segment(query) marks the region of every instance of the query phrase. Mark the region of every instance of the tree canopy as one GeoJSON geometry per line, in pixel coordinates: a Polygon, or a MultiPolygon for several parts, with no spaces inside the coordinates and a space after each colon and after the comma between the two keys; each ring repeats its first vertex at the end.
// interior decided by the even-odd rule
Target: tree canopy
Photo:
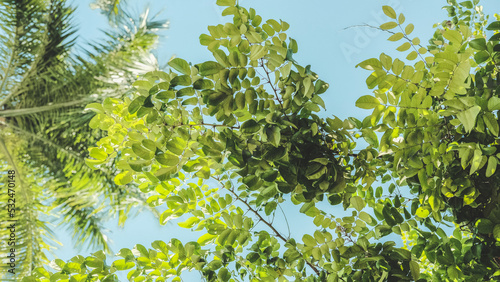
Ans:
{"type": "Polygon", "coordinates": [[[217,0],[218,5],[226,7],[222,14],[232,16],[232,22],[208,27],[209,34],[200,35],[200,43],[213,53],[213,60],[193,65],[178,57],[169,62],[170,70],[149,72],[133,83],[135,90],[121,97],[108,97],[101,103],[90,103],[87,108],[95,113],[89,126],[107,132],[89,152],[87,163],[93,169],[115,167],[119,172],[113,180],[119,185],[136,183],[150,205],[161,209],[160,223],[181,218],[180,227],[200,232],[197,241],[185,242],[178,239],[152,242],[150,249],[140,245],[118,252],[122,258],[109,263],[101,250],[88,257],[78,256],[67,262],[54,260],[55,273],[41,267],[24,281],[117,281],[116,271],[126,271],[129,281],[181,281],[182,272],[197,270],[206,281],[487,281],[500,279],[500,224],[498,146],[500,98],[499,94],[500,18],[489,22],[477,0],[460,2],[448,0],[449,19],[435,26],[436,31],[425,46],[411,34],[415,27],[388,5],[382,8],[389,21],[376,28],[387,31],[388,40],[402,42],[398,49],[405,59],[392,58],[385,54],[360,62],[358,66],[370,72],[365,84],[374,93],[358,98],[356,106],[372,111],[364,119],[317,116],[324,104],[321,95],[330,87],[308,66],[294,60],[299,44],[285,33],[290,26],[285,22],[271,19],[265,21],[252,9],[241,7],[233,0],[217,0]],[[268,218],[285,203],[291,203],[318,227],[298,239],[280,233],[268,218]],[[352,213],[347,216],[338,216],[331,211],[338,206],[352,213]],[[402,246],[389,239],[392,234],[404,239],[402,246]]]}

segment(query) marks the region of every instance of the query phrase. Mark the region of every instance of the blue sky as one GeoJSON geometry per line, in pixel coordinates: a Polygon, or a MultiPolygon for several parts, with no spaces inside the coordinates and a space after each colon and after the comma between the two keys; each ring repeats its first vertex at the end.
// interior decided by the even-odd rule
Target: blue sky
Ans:
{"type": "MultiPolygon", "coordinates": [[[[310,65],[320,78],[330,84],[330,89],[322,96],[326,104],[326,111],[322,113],[323,117],[335,115],[341,118],[352,116],[360,118],[370,113],[354,106],[356,99],[372,92],[366,87],[365,80],[369,72],[359,68],[354,68],[356,64],[368,58],[377,57],[383,52],[393,57],[403,58],[407,55],[394,50],[399,44],[387,41],[389,34],[362,27],[347,28],[356,25],[369,24],[377,26],[389,20],[382,12],[381,5],[390,5],[398,12],[404,13],[407,23],[413,23],[416,29],[411,36],[418,36],[424,44],[434,31],[432,25],[447,18],[447,11],[440,9],[447,3],[443,0],[404,0],[378,1],[368,0],[346,1],[318,0],[305,1],[291,0],[241,0],[240,5],[253,8],[265,19],[281,19],[291,24],[287,34],[298,41],[299,53],[294,58],[303,65],[310,65]]],[[[162,37],[157,53],[160,63],[165,63],[173,56],[181,57],[190,62],[197,63],[212,59],[211,53],[199,44],[198,38],[201,33],[208,33],[206,25],[215,25],[230,20],[219,15],[223,9],[215,5],[215,0],[165,0],[149,2],[152,13],[163,10],[159,18],[169,19],[170,25],[169,29],[161,33],[162,37]]],[[[117,228],[117,219],[110,221],[106,227],[112,231],[108,234],[114,242],[111,246],[116,253],[123,247],[132,248],[137,242],[148,247],[155,240],[168,240],[173,237],[182,237],[184,242],[197,239],[191,232],[178,233],[179,228],[174,222],[161,227],[149,213],[145,212],[134,218],[130,218],[123,229],[117,228]]],[[[103,37],[99,29],[107,27],[107,21],[98,11],[89,9],[90,0],[78,0],[74,4],[77,8],[74,21],[79,25],[78,43],[83,44],[87,41],[103,37]]],[[[73,247],[70,235],[63,230],[57,230],[56,234],[64,246],[55,252],[58,257],[67,260],[79,253],[73,247]]],[[[500,10],[499,0],[484,0],[485,12],[491,14],[500,10]]],[[[146,2],[134,0],[127,0],[133,10],[142,10],[146,2]]],[[[307,230],[309,226],[296,225],[291,228],[293,233],[307,230]]],[[[295,214],[287,209],[288,220],[294,221],[295,214]]],[[[278,228],[286,233],[286,226],[280,220],[278,228]]],[[[310,230],[315,230],[311,222],[310,230]]],[[[84,256],[92,251],[84,251],[84,256]]]]}

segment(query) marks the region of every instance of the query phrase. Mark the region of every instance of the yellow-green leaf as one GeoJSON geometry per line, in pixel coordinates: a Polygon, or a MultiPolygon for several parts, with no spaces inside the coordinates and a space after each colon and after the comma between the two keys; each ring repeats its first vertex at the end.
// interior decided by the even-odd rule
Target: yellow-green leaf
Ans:
{"type": "Polygon", "coordinates": [[[491,111],[500,110],[500,98],[493,96],[488,101],[488,102],[487,106],[489,111],[491,111]]]}
{"type": "Polygon", "coordinates": [[[309,235],[310,234],[305,234],[302,239],[305,244],[305,245],[310,246],[316,246],[317,244],[317,243],[313,236],[309,235]]]}
{"type": "Polygon", "coordinates": [[[387,39],[390,41],[397,41],[403,38],[404,37],[403,33],[399,32],[397,33],[396,33],[392,35],[387,39]]]}
{"type": "Polygon", "coordinates": [[[355,104],[358,107],[364,109],[370,109],[374,108],[379,105],[380,105],[380,101],[376,98],[372,96],[366,95],[364,95],[357,100],[355,104]]]}
{"type": "Polygon", "coordinates": [[[399,25],[395,22],[388,22],[386,23],[385,23],[381,25],[380,26],[381,29],[385,30],[389,30],[394,28],[398,26],[399,25]]]}
{"type": "Polygon", "coordinates": [[[405,16],[401,13],[398,18],[398,22],[399,24],[403,24],[405,20],[405,16]]]}
{"type": "Polygon", "coordinates": [[[395,49],[402,52],[408,50],[411,46],[412,45],[408,42],[406,42],[404,43],[395,49]]]}
{"type": "Polygon", "coordinates": [[[416,215],[419,217],[424,218],[428,217],[430,213],[429,210],[422,207],[419,207],[416,211],[416,215]]]}
{"type": "Polygon", "coordinates": [[[236,2],[236,0],[217,0],[216,3],[216,5],[221,6],[235,6],[236,2]]]}
{"type": "Polygon", "coordinates": [[[205,245],[212,240],[218,236],[216,235],[214,235],[207,233],[198,238],[197,242],[201,245],[205,245]]]}
{"type": "Polygon", "coordinates": [[[405,34],[407,35],[411,34],[411,33],[414,29],[414,25],[410,23],[410,24],[407,25],[405,29],[405,34]]]}
{"type": "Polygon", "coordinates": [[[265,55],[267,54],[267,47],[260,45],[252,45],[250,48],[251,53],[250,56],[250,60],[257,60],[261,58],[265,55]]]}
{"type": "Polygon", "coordinates": [[[392,7],[385,5],[382,7],[384,14],[393,19],[396,19],[397,15],[395,11],[392,7]]]}
{"type": "Polygon", "coordinates": [[[486,172],[486,177],[490,177],[495,173],[498,163],[498,159],[494,156],[489,156],[488,161],[486,172]]]}
{"type": "Polygon", "coordinates": [[[351,206],[352,205],[356,210],[360,211],[364,208],[365,204],[364,200],[359,196],[355,196],[350,199],[351,206]]]}
{"type": "Polygon", "coordinates": [[[455,44],[461,44],[462,40],[462,36],[459,31],[455,30],[446,30],[443,32],[443,36],[451,42],[455,44]]]}
{"type": "Polygon", "coordinates": [[[185,75],[189,75],[191,74],[191,70],[189,64],[184,60],[179,58],[175,58],[170,61],[169,61],[168,65],[177,71],[185,75]]]}
{"type": "Polygon", "coordinates": [[[114,181],[117,185],[125,185],[129,183],[133,180],[132,175],[133,174],[129,171],[124,171],[115,176],[114,181]]]}
{"type": "Polygon", "coordinates": [[[408,60],[413,60],[417,58],[418,57],[418,53],[415,51],[413,51],[409,53],[406,58],[408,60]]]}
{"type": "Polygon", "coordinates": [[[460,121],[464,126],[465,129],[467,133],[471,132],[474,127],[475,127],[477,115],[478,115],[481,109],[481,107],[477,105],[468,109],[457,114],[457,116],[460,121]]]}

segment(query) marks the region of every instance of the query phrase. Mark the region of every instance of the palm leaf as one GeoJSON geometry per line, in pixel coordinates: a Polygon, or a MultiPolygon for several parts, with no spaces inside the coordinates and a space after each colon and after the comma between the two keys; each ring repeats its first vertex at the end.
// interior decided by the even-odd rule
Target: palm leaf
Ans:
{"type": "MultiPolygon", "coordinates": [[[[20,233],[21,252],[26,258],[26,274],[45,259],[43,251],[50,249],[50,230],[44,221],[38,219],[44,215],[49,218],[51,210],[66,214],[60,221],[49,219],[72,229],[76,239],[88,240],[88,246],[110,250],[102,226],[102,219],[118,214],[122,224],[133,206],[145,203],[145,199],[136,187],[118,187],[113,181],[114,169],[105,169],[94,171],[85,165],[85,159],[88,155],[87,148],[94,145],[101,137],[99,132],[90,131],[87,125],[94,114],[82,111],[87,103],[94,101],[101,101],[108,97],[120,97],[128,92],[136,76],[158,67],[153,59],[149,66],[135,63],[150,57],[150,50],[155,47],[158,37],[155,32],[165,24],[158,21],[148,21],[147,14],[133,22],[129,16],[119,18],[124,23],[119,30],[106,32],[108,38],[103,45],[93,44],[94,50],[81,56],[70,56],[73,30],[70,23],[70,17],[73,10],[65,6],[64,1],[32,1],[5,1],[0,4],[0,18],[5,35],[0,36],[0,107],[0,127],[5,134],[1,136],[5,141],[3,156],[8,156],[9,167],[16,167],[23,176],[23,192],[26,196],[20,209],[28,211],[21,214],[24,233],[20,233]],[[51,195],[43,201],[32,195],[51,195]],[[39,184],[33,179],[44,179],[39,184]]],[[[0,165],[6,166],[5,159],[0,165]]]]}

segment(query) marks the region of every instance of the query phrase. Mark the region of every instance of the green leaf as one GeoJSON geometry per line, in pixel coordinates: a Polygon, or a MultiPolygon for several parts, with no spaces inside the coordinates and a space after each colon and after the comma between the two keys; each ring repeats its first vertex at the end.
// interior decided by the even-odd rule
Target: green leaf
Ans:
{"type": "Polygon", "coordinates": [[[198,104],[198,99],[197,97],[194,97],[190,98],[186,100],[185,99],[182,103],[182,105],[194,105],[198,104]]]}
{"type": "Polygon", "coordinates": [[[100,114],[104,113],[104,109],[102,105],[103,104],[97,103],[91,103],[86,106],[85,110],[91,110],[95,112],[96,113],[100,114]]]}
{"type": "Polygon", "coordinates": [[[221,268],[218,273],[218,277],[219,281],[226,282],[230,280],[231,276],[231,274],[229,272],[226,268],[221,268]]]}
{"type": "Polygon", "coordinates": [[[493,229],[493,234],[494,238],[498,241],[500,241],[500,224],[496,224],[493,229]]]}
{"type": "Polygon", "coordinates": [[[486,172],[486,177],[490,177],[495,173],[498,163],[498,159],[494,156],[489,156],[488,161],[486,172]]]}
{"type": "Polygon", "coordinates": [[[364,200],[359,196],[353,196],[350,200],[351,205],[357,210],[360,211],[364,208],[365,204],[364,200]]]}
{"type": "Polygon", "coordinates": [[[379,105],[380,105],[380,101],[376,98],[372,96],[366,95],[364,95],[357,100],[355,104],[358,107],[364,109],[370,109],[374,108],[379,105]]]}
{"type": "Polygon", "coordinates": [[[462,36],[459,31],[455,30],[448,29],[443,32],[443,37],[447,39],[452,43],[457,44],[461,44],[463,39],[462,36]]]}
{"type": "Polygon", "coordinates": [[[489,111],[491,111],[500,110],[500,98],[498,97],[492,96],[488,101],[488,102],[487,106],[489,111]]]}
{"type": "Polygon", "coordinates": [[[142,172],[143,167],[146,167],[150,165],[151,163],[151,161],[147,160],[139,160],[137,161],[129,161],[128,164],[132,169],[133,170],[137,172],[142,172]]]}
{"type": "Polygon", "coordinates": [[[395,220],[392,216],[391,214],[391,210],[387,205],[382,208],[382,213],[383,217],[388,225],[391,226],[397,225],[395,220]]]}
{"type": "Polygon", "coordinates": [[[370,224],[374,222],[374,219],[367,213],[363,211],[361,211],[358,216],[359,218],[368,224],[370,224]]]}
{"type": "Polygon", "coordinates": [[[392,35],[387,39],[390,41],[398,41],[404,37],[404,34],[400,32],[399,32],[397,33],[396,33],[392,35]]]}
{"type": "Polygon", "coordinates": [[[253,253],[249,253],[246,258],[250,263],[254,263],[258,260],[260,259],[260,255],[258,253],[252,252],[253,253]]]}
{"type": "Polygon", "coordinates": [[[181,155],[185,149],[186,141],[178,137],[177,137],[167,142],[166,147],[169,152],[171,152],[176,155],[181,155]]]}
{"type": "Polygon", "coordinates": [[[381,25],[380,26],[381,29],[386,30],[392,29],[398,26],[399,25],[395,22],[389,22],[385,23],[381,25]]]}
{"type": "Polygon", "coordinates": [[[486,61],[490,58],[490,54],[486,51],[481,51],[474,54],[475,63],[480,64],[486,61]]]}
{"type": "Polygon", "coordinates": [[[222,267],[223,265],[223,263],[219,260],[213,260],[206,265],[206,269],[214,271],[222,267]]]}
{"type": "Polygon", "coordinates": [[[105,153],[104,149],[99,148],[95,147],[90,149],[89,150],[89,156],[98,160],[100,160],[104,161],[109,156],[105,153]]]}
{"type": "Polygon", "coordinates": [[[309,235],[310,234],[305,234],[304,236],[303,234],[302,240],[306,246],[316,246],[317,244],[317,243],[313,236],[309,235]]]}
{"type": "MultiPolygon", "coordinates": [[[[157,94],[156,94],[155,98],[164,102],[168,102],[170,99],[174,99],[176,98],[175,91],[171,90],[167,91],[161,91],[157,94]]],[[[129,112],[130,110],[130,105],[129,107],[129,112]]]]}
{"type": "Polygon", "coordinates": [[[363,138],[371,145],[376,148],[380,145],[379,144],[378,138],[376,134],[373,130],[368,128],[365,128],[361,130],[363,138]]]}
{"type": "Polygon", "coordinates": [[[156,161],[157,161],[161,164],[167,166],[176,166],[179,162],[179,157],[175,155],[168,152],[167,153],[163,153],[159,154],[155,157],[156,161]]]}
{"type": "Polygon", "coordinates": [[[136,143],[132,144],[132,149],[135,154],[140,157],[146,160],[151,160],[153,157],[153,152],[147,149],[140,144],[136,143]]]}
{"type": "Polygon", "coordinates": [[[214,38],[213,37],[206,34],[201,34],[199,38],[199,39],[201,45],[206,46],[210,45],[210,43],[214,42],[214,38]]]}
{"type": "Polygon", "coordinates": [[[320,111],[320,107],[316,104],[310,101],[307,102],[302,106],[306,109],[312,112],[318,112],[320,111]]]}
{"type": "Polygon", "coordinates": [[[168,65],[177,71],[185,75],[190,75],[191,73],[191,69],[188,63],[184,60],[180,58],[175,58],[170,61],[169,61],[168,65]]]}
{"type": "Polygon", "coordinates": [[[420,274],[420,270],[418,262],[412,260],[412,261],[409,262],[410,266],[410,271],[412,275],[412,276],[415,281],[419,279],[420,274]]]}
{"type": "Polygon", "coordinates": [[[433,195],[431,195],[428,200],[430,206],[433,211],[439,211],[440,205],[441,204],[438,198],[433,195]]]}
{"type": "Polygon", "coordinates": [[[212,240],[218,236],[211,234],[207,233],[198,238],[197,242],[201,245],[203,246],[205,245],[212,240]]]}
{"type": "Polygon", "coordinates": [[[112,265],[115,267],[116,267],[116,269],[121,271],[129,269],[135,266],[135,263],[133,262],[126,262],[126,260],[125,259],[122,259],[114,261],[112,265]]]}
{"type": "Polygon", "coordinates": [[[232,229],[228,229],[224,230],[221,234],[219,234],[217,241],[221,246],[224,246],[227,239],[227,238],[232,231],[232,229]]]}
{"type": "Polygon", "coordinates": [[[468,109],[457,114],[457,116],[460,121],[464,126],[464,127],[467,133],[471,132],[474,127],[475,127],[477,115],[478,115],[481,109],[481,107],[476,105],[468,109]]]}
{"type": "Polygon", "coordinates": [[[470,47],[471,47],[477,50],[487,50],[486,41],[484,38],[476,38],[478,39],[471,40],[469,43],[470,47]]]}
{"type": "Polygon", "coordinates": [[[251,119],[242,124],[241,126],[241,130],[243,133],[252,134],[256,132],[260,129],[260,126],[255,120],[251,119]]]}
{"type": "Polygon", "coordinates": [[[129,104],[128,109],[129,113],[132,114],[136,113],[143,104],[146,98],[143,96],[139,96],[136,98],[129,104]]]}
{"type": "Polygon", "coordinates": [[[471,175],[479,169],[481,165],[483,157],[482,152],[480,149],[476,149],[475,151],[474,149],[474,155],[472,159],[470,173],[471,175]]]}
{"type": "Polygon", "coordinates": [[[500,41],[500,33],[498,33],[494,34],[494,35],[490,37],[489,41],[500,41]]]}
{"type": "Polygon", "coordinates": [[[187,86],[191,85],[191,77],[188,75],[181,75],[174,77],[170,82],[170,86],[174,87],[178,85],[187,86]]]}
{"type": "Polygon", "coordinates": [[[487,127],[490,131],[495,137],[498,136],[499,132],[499,128],[498,121],[495,117],[491,112],[485,112],[483,116],[483,119],[487,127]]]}
{"type": "Polygon", "coordinates": [[[152,83],[146,80],[138,80],[133,83],[133,86],[139,89],[144,89],[149,91],[149,89],[153,86],[152,83]]]}
{"type": "Polygon", "coordinates": [[[221,6],[235,6],[236,2],[236,0],[217,0],[216,3],[216,5],[221,6]]]}
{"type": "Polygon", "coordinates": [[[393,19],[396,19],[397,17],[397,15],[395,11],[392,7],[385,5],[383,6],[382,7],[384,14],[393,19]]]}
{"type": "Polygon", "coordinates": [[[356,67],[360,66],[361,67],[364,69],[369,70],[383,69],[382,63],[377,59],[375,58],[370,58],[356,65],[356,67]]]}
{"type": "Polygon", "coordinates": [[[280,128],[277,126],[270,126],[266,131],[267,136],[268,140],[273,146],[278,147],[280,143],[281,139],[281,137],[280,128]]]}
{"type": "Polygon", "coordinates": [[[410,52],[407,56],[406,59],[412,61],[410,60],[414,60],[418,57],[418,53],[415,51],[410,52]]]}
{"type": "Polygon", "coordinates": [[[455,265],[452,265],[447,268],[447,270],[448,278],[452,280],[453,281],[457,280],[459,276],[459,271],[455,265]]]}
{"type": "Polygon", "coordinates": [[[220,73],[218,72],[224,68],[218,63],[213,61],[208,61],[203,63],[199,66],[199,74],[203,76],[206,76],[215,74],[220,73]]]}
{"type": "Polygon", "coordinates": [[[277,202],[273,201],[269,202],[268,202],[265,207],[265,211],[266,215],[270,215],[276,208],[277,206],[277,202]]]}
{"type": "Polygon", "coordinates": [[[458,3],[468,9],[472,9],[474,6],[472,2],[473,1],[465,1],[458,3]]]}
{"type": "Polygon", "coordinates": [[[424,218],[428,217],[430,213],[429,210],[422,207],[419,207],[416,211],[416,215],[419,217],[424,218]]]}
{"type": "Polygon", "coordinates": [[[497,21],[493,22],[487,26],[489,27],[485,28],[488,30],[500,30],[500,21],[497,21]]]}
{"type": "Polygon", "coordinates": [[[191,87],[187,87],[180,89],[176,94],[176,98],[178,98],[186,96],[191,96],[195,94],[195,90],[191,87]]]}
{"type": "Polygon", "coordinates": [[[218,49],[213,52],[214,59],[215,58],[222,66],[227,67],[231,66],[230,65],[230,63],[225,52],[222,50],[218,49]]]}
{"type": "Polygon", "coordinates": [[[129,183],[133,180],[132,173],[129,171],[124,171],[115,176],[114,181],[117,185],[125,185],[129,183]]]}
{"type": "Polygon", "coordinates": [[[398,24],[400,24],[400,25],[404,23],[405,21],[405,16],[401,13],[398,18],[398,24]]]}
{"type": "Polygon", "coordinates": [[[214,86],[213,82],[211,80],[205,79],[197,79],[193,84],[193,88],[199,90],[208,89],[212,89],[214,86]]]}
{"type": "Polygon", "coordinates": [[[261,45],[255,44],[257,45],[252,45],[250,48],[251,52],[250,56],[250,60],[257,60],[261,58],[265,55],[267,54],[267,47],[261,45]]]}
{"type": "Polygon", "coordinates": [[[493,232],[494,225],[491,220],[483,218],[477,220],[475,226],[477,229],[479,233],[486,234],[493,232]]]}
{"type": "Polygon", "coordinates": [[[406,42],[404,43],[395,49],[401,52],[406,51],[411,47],[411,44],[408,42],[406,42]]]}
{"type": "Polygon", "coordinates": [[[146,98],[142,106],[146,108],[153,108],[154,106],[154,104],[152,102],[152,97],[151,95],[147,97],[146,98]]]}
{"type": "Polygon", "coordinates": [[[411,34],[411,33],[414,29],[414,25],[410,23],[410,24],[407,25],[405,29],[405,34],[407,35],[411,34]]]}
{"type": "Polygon", "coordinates": [[[280,147],[276,148],[272,148],[267,151],[266,152],[263,156],[263,158],[269,161],[276,161],[282,158],[286,155],[286,149],[283,147],[280,147]]]}

